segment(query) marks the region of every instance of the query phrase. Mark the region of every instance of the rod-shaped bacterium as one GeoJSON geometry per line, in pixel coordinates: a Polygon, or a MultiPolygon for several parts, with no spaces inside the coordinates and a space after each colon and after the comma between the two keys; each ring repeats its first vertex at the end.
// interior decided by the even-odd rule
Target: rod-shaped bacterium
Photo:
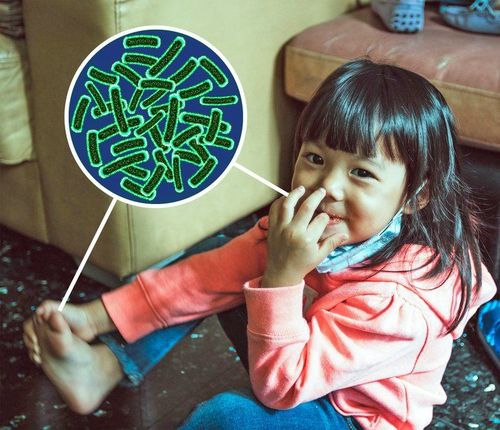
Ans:
{"type": "Polygon", "coordinates": [[[179,133],[172,141],[172,145],[175,147],[179,147],[185,142],[195,136],[196,136],[202,132],[202,128],[198,125],[194,125],[194,126],[188,128],[179,133]]]}
{"type": "Polygon", "coordinates": [[[92,79],[100,83],[108,85],[112,84],[116,84],[118,81],[118,77],[112,74],[103,71],[93,66],[92,66],[88,69],[87,74],[87,76],[92,79]]]}
{"type": "Polygon", "coordinates": [[[216,136],[220,126],[222,116],[222,112],[220,109],[214,108],[211,112],[209,127],[205,137],[205,141],[209,143],[213,142],[216,136]]]}
{"type": "Polygon", "coordinates": [[[161,89],[156,90],[153,94],[143,101],[140,104],[143,109],[146,109],[154,103],[160,99],[166,94],[167,94],[167,90],[161,89]]]}
{"type": "Polygon", "coordinates": [[[152,77],[156,76],[162,72],[166,68],[170,65],[179,54],[185,45],[186,43],[183,37],[177,36],[164,53],[157,61],[149,70],[147,74],[152,77]]]}
{"type": "Polygon", "coordinates": [[[128,111],[131,113],[135,113],[141,97],[144,92],[144,90],[139,88],[136,88],[133,94],[129,104],[128,111]]]}
{"type": "Polygon", "coordinates": [[[143,47],[151,47],[156,48],[160,46],[161,42],[160,37],[153,35],[133,35],[129,36],[126,36],[122,45],[126,48],[143,47]]]}
{"type": "Polygon", "coordinates": [[[143,136],[138,138],[134,138],[123,140],[113,144],[111,147],[111,154],[115,156],[132,149],[145,148],[147,145],[147,141],[143,136]]]}
{"type": "Polygon", "coordinates": [[[146,66],[150,66],[156,63],[157,59],[156,57],[150,55],[137,53],[127,53],[122,56],[122,62],[130,64],[137,64],[146,66]]]}
{"type": "Polygon", "coordinates": [[[234,142],[232,139],[224,137],[219,136],[217,137],[216,137],[212,144],[215,146],[230,150],[234,147],[234,142]]]}
{"type": "Polygon", "coordinates": [[[123,171],[130,175],[140,179],[147,179],[150,175],[150,174],[149,170],[143,168],[135,165],[131,165],[123,169],[123,171]]]}
{"type": "Polygon", "coordinates": [[[237,103],[238,101],[238,97],[236,96],[232,96],[212,97],[207,96],[205,97],[201,97],[200,102],[203,105],[215,105],[219,106],[224,105],[232,105],[237,103]]]}
{"type": "Polygon", "coordinates": [[[139,88],[146,89],[159,89],[172,90],[174,86],[173,82],[167,79],[157,78],[152,79],[144,78],[139,81],[139,88]]]}
{"type": "Polygon", "coordinates": [[[187,79],[195,70],[198,65],[198,61],[192,56],[183,66],[168,78],[171,81],[178,85],[187,79]]]}
{"type": "Polygon", "coordinates": [[[203,95],[212,90],[213,86],[210,80],[206,80],[193,86],[180,90],[178,94],[181,99],[185,100],[199,97],[203,95]]]}
{"type": "Polygon", "coordinates": [[[90,162],[93,167],[98,167],[102,165],[102,160],[100,152],[99,143],[97,137],[97,130],[91,130],[87,132],[87,146],[88,154],[90,162]]]}
{"type": "Polygon", "coordinates": [[[170,99],[170,103],[167,122],[165,130],[164,138],[164,142],[169,143],[172,139],[176,130],[178,117],[179,107],[179,101],[176,95],[172,95],[170,99]]]}
{"type": "Polygon", "coordinates": [[[153,200],[156,196],[156,192],[154,191],[150,194],[144,194],[142,190],[142,186],[129,178],[123,177],[120,182],[120,186],[125,190],[138,197],[149,201],[153,200]]]}
{"type": "Polygon", "coordinates": [[[141,135],[146,133],[147,132],[153,127],[159,123],[165,116],[165,112],[163,111],[159,111],[141,126],[135,130],[135,134],[137,135],[141,135]]]}
{"type": "Polygon", "coordinates": [[[173,164],[173,165],[174,187],[176,192],[180,193],[184,191],[184,189],[181,172],[180,161],[181,161],[179,157],[175,155],[174,155],[172,160],[173,164]]]}
{"type": "Polygon", "coordinates": [[[134,164],[146,161],[149,157],[148,152],[144,150],[133,154],[126,156],[118,158],[104,166],[99,169],[99,173],[102,178],[106,178],[115,173],[125,168],[134,164]]]}
{"type": "MultiPolygon", "coordinates": [[[[112,124],[106,127],[105,127],[98,132],[98,136],[99,140],[104,140],[113,136],[119,133],[119,130],[117,124],[112,124]]],[[[143,119],[140,115],[136,115],[127,119],[127,123],[129,128],[133,128],[138,126],[142,123],[143,119]]]]}
{"type": "Polygon", "coordinates": [[[165,165],[161,164],[157,164],[154,169],[153,173],[144,186],[142,190],[145,195],[150,194],[157,189],[166,171],[165,165]]]}
{"type": "Polygon", "coordinates": [[[217,65],[209,58],[205,56],[201,56],[199,60],[200,65],[210,74],[220,87],[224,87],[227,85],[228,81],[227,77],[217,65]]]}
{"type": "Polygon", "coordinates": [[[80,97],[77,103],[76,109],[75,109],[72,121],[72,130],[76,132],[81,132],[83,127],[84,118],[91,101],[90,97],[84,95],[80,97]]]}
{"type": "Polygon", "coordinates": [[[120,62],[115,62],[112,66],[112,70],[114,71],[126,79],[130,82],[135,86],[137,87],[141,78],[141,76],[131,68],[124,64],[120,62]]]}
{"type": "Polygon", "coordinates": [[[110,87],[110,97],[115,118],[118,125],[119,131],[121,134],[125,134],[129,132],[128,124],[126,118],[124,114],[122,103],[121,92],[120,87],[114,85],[110,87]]]}
{"type": "MultiPolygon", "coordinates": [[[[183,112],[179,118],[182,122],[187,123],[198,124],[207,127],[209,126],[211,117],[209,116],[196,113],[188,112],[183,112]]],[[[221,120],[219,130],[224,133],[227,133],[231,131],[230,123],[221,120]]]]}
{"type": "Polygon", "coordinates": [[[202,184],[209,176],[215,168],[217,164],[217,160],[214,156],[210,156],[203,166],[188,180],[189,185],[193,188],[195,188],[202,184]]]}

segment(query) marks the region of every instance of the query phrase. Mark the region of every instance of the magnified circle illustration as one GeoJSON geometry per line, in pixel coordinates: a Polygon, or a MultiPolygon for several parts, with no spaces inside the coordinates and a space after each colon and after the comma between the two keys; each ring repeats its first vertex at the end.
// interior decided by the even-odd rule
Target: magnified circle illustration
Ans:
{"type": "Polygon", "coordinates": [[[122,201],[133,205],[162,207],[179,205],[200,196],[215,186],[224,176],[236,160],[241,147],[246,129],[246,108],[244,94],[238,78],[230,64],[219,51],[197,35],[177,28],[154,26],[136,28],[116,35],[102,43],[86,58],[77,71],[70,86],[66,100],[65,113],[66,134],[73,154],[80,167],[90,180],[103,191],[122,201]]]}

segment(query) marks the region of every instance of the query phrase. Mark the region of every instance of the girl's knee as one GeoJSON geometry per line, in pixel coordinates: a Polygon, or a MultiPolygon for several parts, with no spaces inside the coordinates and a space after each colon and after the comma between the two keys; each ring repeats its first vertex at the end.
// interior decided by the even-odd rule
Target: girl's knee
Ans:
{"type": "Polygon", "coordinates": [[[184,430],[207,429],[208,430],[213,429],[226,430],[240,428],[245,419],[242,415],[251,415],[252,406],[256,406],[257,401],[250,390],[234,390],[218,394],[206,401],[199,404],[192,413],[181,428],[184,430]]]}

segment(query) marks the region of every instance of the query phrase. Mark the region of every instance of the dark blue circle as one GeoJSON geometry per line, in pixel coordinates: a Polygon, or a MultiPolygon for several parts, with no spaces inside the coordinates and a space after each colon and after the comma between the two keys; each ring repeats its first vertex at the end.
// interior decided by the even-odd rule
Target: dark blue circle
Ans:
{"type": "MultiPolygon", "coordinates": [[[[95,180],[112,193],[126,199],[145,204],[162,204],[178,202],[189,198],[201,192],[215,182],[228,167],[239,145],[243,130],[243,101],[235,78],[223,60],[209,47],[198,40],[183,33],[165,29],[142,29],[122,35],[102,46],[85,64],[76,80],[70,97],[68,119],[70,125],[80,97],[85,94],[91,98],[91,103],[84,118],[82,131],[78,132],[70,127],[72,143],[76,153],[84,167],[95,180]],[[198,65],[192,75],[160,99],[155,104],[166,104],[172,95],[184,89],[200,83],[208,79],[212,82],[213,89],[203,96],[238,96],[238,103],[231,105],[209,106],[201,104],[198,98],[186,100],[185,105],[181,112],[189,112],[210,116],[211,109],[216,108],[222,110],[222,120],[230,124],[231,131],[220,135],[234,140],[234,146],[230,150],[211,145],[205,146],[218,161],[214,170],[202,184],[192,189],[187,180],[202,167],[188,162],[182,162],[181,169],[184,188],[183,192],[176,192],[173,182],[167,182],[164,178],[156,190],[156,197],[151,200],[139,197],[122,188],[120,182],[125,176],[140,184],[144,184],[145,180],[135,178],[121,171],[103,179],[99,174],[99,168],[91,165],[87,148],[87,130],[100,130],[114,123],[113,114],[104,115],[98,118],[93,118],[90,112],[97,105],[85,86],[89,80],[94,83],[105,100],[109,102],[109,86],[88,78],[87,73],[92,66],[119,77],[118,85],[121,91],[122,98],[129,103],[135,88],[132,83],[112,71],[112,64],[121,60],[123,53],[138,53],[151,55],[158,58],[165,52],[176,37],[182,37],[185,41],[184,47],[172,63],[156,77],[165,79],[182,67],[189,58],[206,56],[222,70],[228,80],[228,84],[221,88],[207,71],[198,65]],[[133,35],[150,35],[159,37],[161,42],[159,47],[144,47],[124,48],[124,39],[133,35]]],[[[135,137],[131,134],[126,137],[117,134],[99,143],[101,157],[104,166],[117,158],[110,153],[111,145],[125,139],[135,137]]],[[[149,133],[143,135],[147,140],[147,149],[150,159],[138,165],[152,173],[156,164],[152,154],[156,147],[149,133]]],[[[135,64],[126,64],[142,77],[146,77],[147,66],[135,64]]],[[[149,112],[138,106],[134,114],[126,113],[127,117],[140,114],[146,122],[150,117],[149,112]]],[[[177,122],[177,134],[192,125],[177,122]]],[[[154,90],[145,90],[141,101],[153,94],[154,90]]],[[[165,117],[159,124],[162,134],[166,123],[165,117]]],[[[172,165],[172,150],[165,156],[172,165]]],[[[128,155],[137,151],[131,150],[119,155],[128,155]]],[[[187,149],[184,143],[179,149],[187,149]]],[[[204,127],[203,134],[208,130],[204,127]]]]}

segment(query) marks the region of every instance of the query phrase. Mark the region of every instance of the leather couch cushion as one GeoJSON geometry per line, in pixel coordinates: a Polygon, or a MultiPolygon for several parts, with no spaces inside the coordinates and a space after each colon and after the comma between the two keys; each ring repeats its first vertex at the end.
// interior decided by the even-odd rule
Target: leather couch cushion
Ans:
{"type": "Polygon", "coordinates": [[[424,32],[410,35],[388,32],[378,17],[368,7],[340,16],[335,19],[310,28],[299,34],[287,44],[285,62],[285,85],[287,94],[302,101],[308,101],[322,80],[335,69],[350,59],[367,56],[373,60],[395,64],[425,76],[442,92],[455,114],[462,143],[500,151],[500,40],[498,36],[469,33],[446,26],[435,8],[427,8],[424,32]]]}
{"type": "Polygon", "coordinates": [[[32,143],[27,96],[29,89],[29,76],[27,72],[26,50],[24,40],[15,40],[0,33],[0,92],[2,99],[0,106],[0,148],[0,164],[10,165],[33,159],[34,155],[32,143]]]}

